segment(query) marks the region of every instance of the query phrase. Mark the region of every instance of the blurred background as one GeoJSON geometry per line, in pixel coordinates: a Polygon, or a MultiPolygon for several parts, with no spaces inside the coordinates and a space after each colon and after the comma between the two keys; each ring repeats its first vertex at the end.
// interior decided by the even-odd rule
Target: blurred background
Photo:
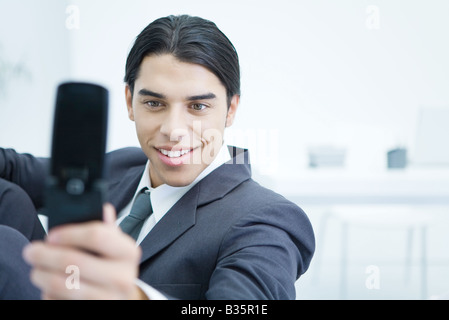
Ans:
{"type": "Polygon", "coordinates": [[[239,53],[242,76],[242,98],[235,125],[226,132],[227,143],[250,148],[255,179],[262,184],[281,193],[302,207],[314,226],[317,242],[316,254],[308,272],[297,281],[297,299],[444,299],[449,288],[449,254],[446,245],[449,239],[449,71],[449,2],[442,0],[421,1],[377,0],[332,0],[298,1],[288,0],[168,1],[138,0],[127,1],[83,0],[0,0],[0,146],[40,156],[49,156],[56,86],[65,81],[87,81],[104,85],[110,92],[110,104],[108,150],[138,144],[133,123],[127,119],[123,80],[126,57],[138,33],[155,18],[172,14],[191,14],[212,20],[231,40],[239,53]]]}

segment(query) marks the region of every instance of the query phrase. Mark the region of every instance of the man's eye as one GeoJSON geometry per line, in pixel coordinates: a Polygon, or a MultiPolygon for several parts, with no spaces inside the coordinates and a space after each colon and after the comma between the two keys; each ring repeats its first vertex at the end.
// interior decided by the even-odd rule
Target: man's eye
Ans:
{"type": "Polygon", "coordinates": [[[207,106],[203,104],[194,104],[190,107],[193,107],[191,108],[197,111],[201,111],[207,108],[207,106]]]}
{"type": "Polygon", "coordinates": [[[157,101],[147,101],[146,103],[149,107],[153,108],[160,107],[161,105],[161,103],[157,101]]]}

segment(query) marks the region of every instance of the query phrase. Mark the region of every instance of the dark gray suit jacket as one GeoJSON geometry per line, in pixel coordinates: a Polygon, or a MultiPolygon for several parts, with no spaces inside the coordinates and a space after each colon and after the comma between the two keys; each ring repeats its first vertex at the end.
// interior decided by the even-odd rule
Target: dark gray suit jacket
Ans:
{"type": "MultiPolygon", "coordinates": [[[[315,247],[313,229],[305,213],[296,205],[252,180],[247,151],[230,147],[233,156],[232,160],[216,169],[187,192],[164,216],[141,243],[142,253],[139,278],[167,295],[181,299],[295,299],[295,281],[308,269],[315,247]]],[[[142,175],[147,159],[140,148],[126,148],[108,153],[106,158],[109,201],[120,211],[131,201],[142,175]]],[[[46,160],[4,151],[0,156],[0,174],[2,174],[2,163],[12,165],[21,163],[22,169],[15,167],[16,175],[21,176],[21,182],[37,207],[42,206],[42,179],[46,173],[46,160]]]]}

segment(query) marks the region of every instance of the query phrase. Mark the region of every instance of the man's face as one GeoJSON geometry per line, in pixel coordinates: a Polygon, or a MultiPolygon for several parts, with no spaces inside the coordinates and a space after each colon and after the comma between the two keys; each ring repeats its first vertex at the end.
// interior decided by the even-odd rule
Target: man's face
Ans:
{"type": "Polygon", "coordinates": [[[144,152],[150,160],[150,176],[153,188],[165,183],[177,187],[189,185],[210,163],[216,156],[223,142],[224,129],[232,124],[239,101],[239,95],[234,96],[228,109],[226,89],[215,75],[207,69],[200,65],[182,62],[169,54],[164,55],[150,55],[141,62],[139,75],[135,82],[133,96],[128,85],[125,89],[129,118],[135,122],[138,139],[144,152]]]}

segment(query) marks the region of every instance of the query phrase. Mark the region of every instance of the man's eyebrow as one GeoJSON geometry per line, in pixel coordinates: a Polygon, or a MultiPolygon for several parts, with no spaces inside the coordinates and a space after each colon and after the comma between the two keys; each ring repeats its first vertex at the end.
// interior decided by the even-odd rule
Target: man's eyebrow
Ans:
{"type": "MultiPolygon", "coordinates": [[[[186,97],[188,101],[203,100],[215,99],[216,97],[217,96],[213,93],[205,93],[207,94],[203,94],[186,97]]],[[[139,95],[144,96],[152,96],[161,99],[166,99],[166,96],[162,94],[154,92],[150,90],[146,89],[141,89],[138,93],[139,95]]]]}
{"type": "Polygon", "coordinates": [[[141,89],[138,93],[143,96],[152,96],[160,99],[164,99],[166,98],[165,95],[158,93],[152,91],[147,89],[141,89]]]}
{"type": "Polygon", "coordinates": [[[187,96],[187,100],[191,101],[198,100],[202,100],[215,99],[216,97],[217,96],[213,93],[205,93],[207,94],[196,95],[188,97],[187,96]]]}

